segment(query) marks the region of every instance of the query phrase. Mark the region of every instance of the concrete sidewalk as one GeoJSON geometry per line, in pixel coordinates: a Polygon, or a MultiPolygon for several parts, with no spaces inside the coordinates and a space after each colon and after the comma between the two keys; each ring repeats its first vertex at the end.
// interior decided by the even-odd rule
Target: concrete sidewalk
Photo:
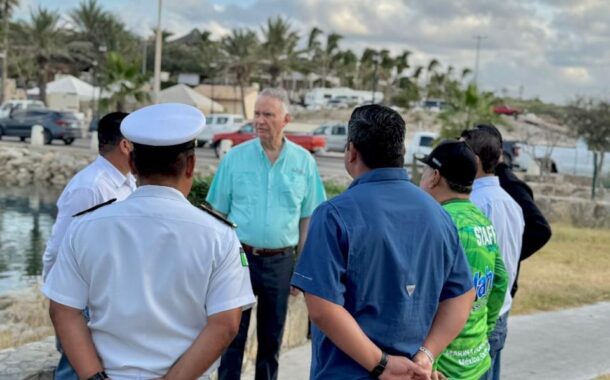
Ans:
{"type": "MultiPolygon", "coordinates": [[[[509,317],[508,339],[502,355],[502,379],[511,380],[536,379],[587,380],[594,379],[599,375],[610,374],[610,301],[578,308],[554,312],[540,313],[533,315],[509,317]]],[[[309,367],[311,359],[311,345],[307,344],[283,353],[280,359],[279,380],[309,380],[309,367]]],[[[243,379],[254,379],[253,371],[243,375],[243,379]]]]}

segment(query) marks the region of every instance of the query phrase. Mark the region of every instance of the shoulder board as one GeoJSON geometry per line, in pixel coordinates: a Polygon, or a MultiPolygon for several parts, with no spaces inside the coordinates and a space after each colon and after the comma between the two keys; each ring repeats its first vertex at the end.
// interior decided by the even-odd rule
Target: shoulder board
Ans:
{"type": "Polygon", "coordinates": [[[237,225],[233,223],[227,219],[222,215],[208,206],[204,204],[201,204],[197,206],[197,207],[204,211],[218,220],[232,228],[237,228],[237,225]]]}
{"type": "Polygon", "coordinates": [[[100,208],[110,204],[116,201],[116,198],[113,198],[107,201],[96,205],[90,208],[77,213],[71,216],[74,217],[78,217],[96,210],[100,208]]]}

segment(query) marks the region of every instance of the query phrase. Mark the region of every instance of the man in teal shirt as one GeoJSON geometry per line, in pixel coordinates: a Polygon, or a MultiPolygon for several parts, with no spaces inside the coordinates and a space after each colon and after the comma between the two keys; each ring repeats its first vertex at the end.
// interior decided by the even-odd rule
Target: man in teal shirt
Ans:
{"type": "Polygon", "coordinates": [[[450,379],[479,380],[491,366],[488,337],[493,330],[507,291],[508,277],[497,243],[495,230],[490,221],[469,199],[477,169],[476,155],[464,141],[444,141],[422,160],[426,165],[420,183],[420,187],[434,197],[450,215],[458,230],[460,241],[468,260],[473,276],[473,284],[476,291],[476,298],[465,327],[454,341],[442,353],[435,362],[435,369],[450,379]]]}
{"type": "MultiPolygon", "coordinates": [[[[258,138],[242,144],[232,149],[221,162],[208,193],[207,200],[213,207],[237,225],[237,233],[248,259],[253,290],[258,299],[257,320],[258,345],[255,380],[277,379],[279,351],[281,344],[290,290],[290,280],[294,265],[295,245],[300,252],[306,238],[309,219],[315,208],[326,199],[324,188],[315,161],[309,152],[284,138],[283,129],[291,119],[288,98],[283,89],[264,89],[255,103],[255,116],[253,122],[258,138]]],[[[239,380],[250,317],[250,310],[243,312],[239,333],[222,358],[219,370],[219,380],[239,380]]]]}

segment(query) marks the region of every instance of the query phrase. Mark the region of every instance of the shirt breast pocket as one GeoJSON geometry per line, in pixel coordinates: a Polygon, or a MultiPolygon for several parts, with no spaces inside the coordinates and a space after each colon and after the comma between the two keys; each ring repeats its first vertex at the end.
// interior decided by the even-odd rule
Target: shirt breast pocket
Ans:
{"type": "Polygon", "coordinates": [[[236,173],[232,179],[232,197],[233,201],[239,204],[251,203],[256,201],[256,191],[260,188],[260,184],[257,176],[253,173],[236,173]]]}
{"type": "Polygon", "coordinates": [[[279,199],[281,207],[290,210],[295,210],[299,208],[306,194],[306,182],[304,176],[299,174],[293,174],[283,178],[282,186],[279,199]]]}

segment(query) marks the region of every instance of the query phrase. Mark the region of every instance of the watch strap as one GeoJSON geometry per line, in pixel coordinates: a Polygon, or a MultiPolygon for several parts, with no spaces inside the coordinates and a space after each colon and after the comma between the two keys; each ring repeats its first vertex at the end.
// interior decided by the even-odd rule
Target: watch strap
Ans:
{"type": "Polygon", "coordinates": [[[370,375],[374,378],[378,378],[384,371],[388,362],[388,358],[386,353],[382,351],[382,355],[380,360],[376,367],[375,367],[371,370],[370,375]]]}
{"type": "Polygon", "coordinates": [[[87,380],[104,380],[109,378],[105,371],[100,371],[88,378],[87,380]]]}

